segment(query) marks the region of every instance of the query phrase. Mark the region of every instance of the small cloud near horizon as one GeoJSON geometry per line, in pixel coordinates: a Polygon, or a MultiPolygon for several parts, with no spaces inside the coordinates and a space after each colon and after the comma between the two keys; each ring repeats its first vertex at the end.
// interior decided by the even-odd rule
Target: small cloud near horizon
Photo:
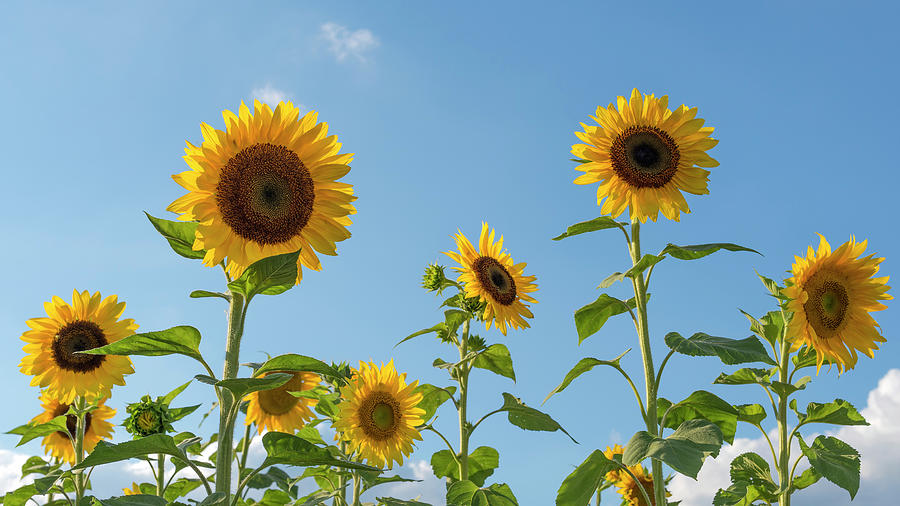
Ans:
{"type": "Polygon", "coordinates": [[[365,53],[378,46],[379,42],[370,30],[366,29],[359,29],[351,31],[346,27],[333,22],[327,22],[321,26],[320,36],[328,42],[330,50],[339,62],[345,61],[349,57],[354,58],[361,62],[366,62],[367,60],[365,53]]]}

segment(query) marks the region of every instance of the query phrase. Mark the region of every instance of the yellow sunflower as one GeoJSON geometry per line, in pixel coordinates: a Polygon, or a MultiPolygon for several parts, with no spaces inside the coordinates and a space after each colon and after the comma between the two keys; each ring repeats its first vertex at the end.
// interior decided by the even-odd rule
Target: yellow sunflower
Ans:
{"type": "Polygon", "coordinates": [[[703,127],[704,119],[696,118],[697,110],[683,105],[673,111],[668,110],[668,96],[643,95],[634,88],[629,102],[622,96],[618,96],[617,105],[611,104],[606,108],[598,107],[593,118],[600,126],[582,125],[584,132],[574,132],[585,144],[574,144],[571,151],[577,157],[587,161],[576,168],[584,173],[574,180],[576,184],[600,183],[597,192],[597,204],[601,206],[601,212],[615,218],[622,214],[627,206],[631,218],[644,223],[649,218],[655,222],[660,210],[667,219],[679,221],[681,211],[691,212],[682,191],[698,195],[710,193],[707,188],[709,171],[700,167],[715,167],[720,164],[705,152],[714,147],[719,141],[708,136],[715,130],[711,127],[703,127]]]}
{"type": "Polygon", "coordinates": [[[123,488],[123,494],[127,496],[128,495],[138,495],[142,494],[141,488],[140,485],[135,482],[133,482],[131,488],[123,488]]]}
{"type": "Polygon", "coordinates": [[[788,339],[792,339],[792,351],[806,344],[817,352],[817,373],[826,358],[836,364],[840,373],[855,366],[858,350],[871,358],[878,342],[886,342],[875,327],[880,328],[868,312],[887,309],[880,301],[894,298],[886,293],[888,277],[875,277],[883,258],[875,258],[873,254],[861,257],[866,248],[867,241],[857,243],[853,237],[834,251],[821,233],[818,251],[809,246],[806,258],[796,257],[792,269],[792,276],[783,292],[789,299],[788,308],[793,314],[787,330],[788,339]]]}
{"type": "Polygon", "coordinates": [[[289,373],[294,376],[284,384],[274,389],[255,392],[250,394],[245,421],[246,426],[255,423],[260,434],[266,429],[281,432],[292,433],[296,430],[301,428],[315,416],[309,407],[316,405],[316,399],[297,397],[289,393],[309,390],[320,384],[321,378],[316,374],[305,372],[277,371],[289,373]]]}
{"type": "Polygon", "coordinates": [[[503,237],[494,243],[495,230],[490,230],[487,223],[483,221],[478,252],[460,230],[456,236],[456,241],[459,252],[444,252],[463,267],[453,267],[460,272],[458,281],[464,283],[466,297],[478,297],[487,304],[483,316],[487,329],[490,329],[492,323],[506,335],[508,325],[514,328],[525,328],[530,327],[524,317],[532,318],[533,314],[523,302],[538,303],[528,294],[537,290],[536,276],[525,276],[523,272],[527,264],[523,263],[515,264],[509,254],[503,250],[503,237]]]}
{"type": "MultiPolygon", "coordinates": [[[[615,455],[624,455],[624,449],[620,444],[615,444],[612,448],[608,447],[603,453],[607,459],[612,460],[615,455]]],[[[606,473],[605,478],[606,481],[614,483],[619,481],[621,475],[628,475],[619,468],[617,468],[606,473]]]]}
{"type": "MultiPolygon", "coordinates": [[[[99,401],[99,407],[85,415],[85,432],[83,442],[84,453],[90,453],[101,439],[110,439],[113,429],[113,425],[107,421],[115,415],[115,410],[105,405],[106,399],[99,401]]],[[[43,438],[42,443],[46,453],[72,464],[75,464],[75,456],[74,445],[65,432],[57,431],[43,438]]],[[[70,405],[59,401],[45,391],[40,397],[42,407],[45,411],[33,419],[34,423],[45,423],[68,412],[70,405]]],[[[74,435],[77,428],[77,417],[69,414],[66,419],[67,430],[74,435]]]]}
{"type": "Polygon", "coordinates": [[[31,386],[47,387],[47,393],[65,403],[71,403],[77,395],[109,396],[112,385],[124,385],[124,375],[134,373],[131,360],[126,356],[80,354],[76,352],[97,348],[119,340],[134,333],[138,326],[133,319],[119,319],[125,308],[125,302],[118,302],[115,295],[102,299],[99,291],[90,296],[89,291],[79,292],[75,289],[71,306],[57,295],[43,305],[48,316],[31,319],[25,322],[30,329],[22,334],[21,339],[27,343],[23,348],[26,353],[20,364],[21,373],[33,375],[31,386]]]}
{"type": "Polygon", "coordinates": [[[350,450],[356,453],[370,465],[391,469],[394,461],[402,466],[404,457],[412,453],[413,441],[422,439],[416,427],[424,422],[421,417],[426,412],[416,406],[422,399],[422,393],[414,393],[418,380],[408,385],[405,380],[406,374],[397,374],[392,360],[386,365],[378,366],[374,363],[360,362],[360,366],[349,383],[340,390],[342,401],[333,427],[339,433],[338,438],[349,442],[350,450]]]}
{"type": "Polygon", "coordinates": [[[348,215],[355,213],[353,188],[350,184],[336,181],[349,172],[352,154],[339,154],[341,146],[335,135],[327,136],[327,123],[317,123],[317,113],[313,111],[299,119],[299,109],[289,102],[282,102],[273,110],[256,100],[253,114],[242,102],[237,115],[228,110],[222,111],[227,131],[217,130],[205,123],[201,124],[204,139],[200,147],[187,143],[185,160],[191,169],[173,176],[174,180],[190,192],[171,203],[167,210],[181,214],[180,220],[199,222],[193,246],[194,250],[207,250],[204,265],[214,266],[227,259],[226,269],[232,277],[237,277],[251,264],[266,257],[300,250],[297,284],[302,278],[302,265],[315,270],[322,269],[316,252],[336,256],[336,243],[350,237],[348,215]]]}
{"type": "MultiPolygon", "coordinates": [[[[653,506],[655,505],[652,474],[646,472],[642,465],[639,464],[634,466],[627,467],[637,479],[637,481],[630,475],[624,471],[620,471],[619,479],[616,483],[617,491],[622,496],[625,503],[629,506],[649,506],[639,488],[642,487],[650,499],[653,506]]],[[[667,496],[672,495],[667,492],[667,496]]]]}

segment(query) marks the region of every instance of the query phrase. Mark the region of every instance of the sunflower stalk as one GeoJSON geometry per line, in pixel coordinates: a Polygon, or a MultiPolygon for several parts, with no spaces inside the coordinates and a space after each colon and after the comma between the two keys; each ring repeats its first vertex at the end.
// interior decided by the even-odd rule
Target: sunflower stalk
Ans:
{"type": "Polygon", "coordinates": [[[458,381],[460,386],[460,395],[458,411],[459,415],[460,446],[458,463],[459,467],[460,481],[468,480],[468,453],[469,433],[467,423],[467,404],[468,376],[471,369],[469,363],[463,361],[468,353],[468,343],[470,324],[471,319],[467,319],[463,322],[462,331],[462,335],[459,348],[461,362],[458,381]]]}
{"type": "MultiPolygon", "coordinates": [[[[86,403],[83,396],[77,396],[75,399],[75,408],[77,421],[76,426],[76,430],[74,443],[75,461],[76,466],[80,464],[84,459],[84,439],[86,427],[86,403]]],[[[75,504],[80,504],[84,496],[86,482],[84,472],[80,472],[75,475],[74,483],[76,499],[75,504]]]]}
{"type": "MultiPolygon", "coordinates": [[[[224,503],[228,504],[230,499],[231,479],[231,472],[233,456],[233,436],[236,413],[235,405],[238,401],[229,390],[219,389],[220,403],[219,444],[217,449],[216,468],[216,491],[226,494],[224,503]]],[[[239,352],[247,306],[243,295],[234,291],[229,291],[230,300],[229,305],[227,336],[223,374],[223,379],[232,379],[237,377],[239,362],[239,352]]]]}
{"type": "Polygon", "coordinates": [[[165,489],[165,478],[164,474],[165,464],[165,458],[164,454],[159,454],[158,453],[156,478],[157,482],[157,494],[159,497],[163,497],[165,489]]]}
{"type": "MultiPolygon", "coordinates": [[[[777,418],[779,437],[779,455],[777,464],[780,487],[782,491],[778,499],[779,506],[790,506],[791,482],[791,477],[789,473],[790,445],[789,428],[787,422],[788,400],[788,394],[779,395],[777,418]]],[[[789,379],[788,374],[790,350],[790,344],[786,338],[787,325],[782,333],[779,360],[779,382],[788,383],[789,379]]]]}

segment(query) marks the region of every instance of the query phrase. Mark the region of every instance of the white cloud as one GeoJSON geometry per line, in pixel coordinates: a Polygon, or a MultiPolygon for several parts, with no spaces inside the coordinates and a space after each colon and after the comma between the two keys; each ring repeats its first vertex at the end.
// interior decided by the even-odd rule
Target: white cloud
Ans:
{"type": "MultiPolygon", "coordinates": [[[[258,88],[254,88],[251,92],[251,96],[254,100],[258,100],[269,105],[271,107],[276,107],[279,102],[293,100],[291,95],[284,91],[274,87],[270,84],[266,84],[264,87],[258,88]]],[[[302,111],[306,108],[301,104],[295,104],[302,111]]]]}
{"type": "Polygon", "coordinates": [[[8,492],[17,489],[26,483],[20,478],[22,466],[29,457],[24,454],[20,454],[12,451],[0,449],[0,497],[8,492]]]}
{"type": "Polygon", "coordinates": [[[343,61],[349,57],[355,58],[361,62],[366,62],[365,53],[373,48],[378,46],[379,42],[369,29],[360,29],[352,31],[345,27],[329,21],[321,26],[321,37],[325,39],[329,45],[329,49],[336,57],[338,61],[343,61]]]}
{"type": "MultiPolygon", "coordinates": [[[[382,497],[391,497],[408,500],[414,499],[437,506],[445,504],[446,489],[444,481],[434,476],[431,466],[426,460],[410,460],[398,470],[398,474],[404,477],[421,480],[417,482],[406,482],[386,484],[373,489],[373,496],[382,497]]],[[[384,477],[392,474],[385,473],[384,477]]]]}
{"type": "MultiPolygon", "coordinates": [[[[827,433],[843,440],[859,451],[861,455],[861,479],[860,490],[853,503],[871,506],[890,505],[900,493],[900,480],[896,479],[900,461],[900,404],[900,369],[891,369],[879,382],[876,388],[868,393],[867,405],[861,412],[871,425],[845,427],[827,433]]],[[[761,437],[756,439],[736,438],[733,445],[724,447],[717,459],[707,459],[696,480],[677,474],[670,484],[673,500],[682,500],[681,506],[709,505],[718,488],[726,488],[730,483],[729,470],[731,461],[742,453],[752,451],[766,458],[772,466],[771,452],[765,439],[761,437]]],[[[811,487],[794,495],[793,503],[798,505],[835,506],[848,504],[850,498],[846,492],[823,479],[811,487]]],[[[774,430],[769,436],[777,445],[777,434],[774,430]]],[[[798,455],[799,449],[795,443],[791,455],[798,455]]],[[[797,475],[807,466],[805,461],[798,468],[797,475]]]]}

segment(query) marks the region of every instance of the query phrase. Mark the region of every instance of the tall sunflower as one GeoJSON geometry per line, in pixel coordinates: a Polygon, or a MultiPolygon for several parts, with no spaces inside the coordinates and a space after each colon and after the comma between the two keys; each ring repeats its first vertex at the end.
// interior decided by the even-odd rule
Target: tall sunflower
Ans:
{"type": "Polygon", "coordinates": [[[199,222],[193,248],[207,251],[203,264],[213,267],[226,259],[226,269],[232,277],[237,277],[252,263],[266,257],[300,250],[297,284],[302,278],[301,265],[316,270],[321,270],[321,264],[315,252],[336,256],[336,243],[350,237],[348,215],[355,213],[353,189],[350,184],[336,181],[349,172],[352,154],[339,154],[341,146],[335,135],[327,136],[327,123],[317,123],[317,112],[311,111],[299,119],[299,109],[290,102],[282,102],[273,110],[256,100],[253,114],[243,102],[237,114],[223,110],[226,132],[201,123],[204,141],[198,146],[187,143],[185,160],[191,169],[173,176],[174,180],[190,192],[171,203],[167,210],[181,214],[180,220],[199,222]]]}
{"type": "MultiPolygon", "coordinates": [[[[105,405],[106,398],[99,401],[99,407],[85,415],[85,432],[83,442],[83,447],[86,453],[90,453],[101,439],[110,439],[113,429],[112,424],[107,421],[115,415],[115,410],[105,405]]],[[[72,464],[75,464],[75,454],[73,442],[69,439],[69,435],[62,431],[57,431],[43,438],[42,443],[46,453],[72,464]]],[[[40,397],[41,405],[45,411],[31,420],[35,423],[45,423],[68,412],[70,404],[60,401],[45,391],[40,397]]],[[[77,428],[77,417],[69,414],[66,418],[67,429],[73,436],[77,428]]]]}
{"type": "Polygon", "coordinates": [[[483,221],[478,251],[460,230],[456,236],[456,242],[459,252],[450,251],[444,253],[462,266],[453,268],[459,272],[458,281],[464,283],[466,297],[478,297],[487,304],[483,316],[488,330],[492,323],[506,335],[508,325],[514,328],[525,328],[530,327],[524,317],[532,318],[533,314],[524,302],[538,303],[528,294],[537,290],[536,276],[524,276],[525,263],[515,264],[509,254],[503,250],[503,236],[494,242],[495,230],[490,230],[487,223],[483,221]]]}
{"type": "Polygon", "coordinates": [[[301,428],[315,416],[309,407],[316,405],[317,400],[306,398],[296,397],[288,392],[298,392],[310,390],[319,384],[321,379],[318,375],[306,372],[287,372],[294,376],[285,383],[274,389],[255,392],[250,394],[245,424],[255,423],[260,434],[266,429],[282,432],[292,433],[296,430],[301,428]]]}
{"type": "Polygon", "coordinates": [[[668,96],[642,95],[635,87],[629,101],[619,95],[616,105],[611,104],[606,108],[598,107],[593,118],[600,126],[582,125],[584,132],[574,132],[585,144],[574,144],[571,151],[576,157],[588,161],[575,168],[586,173],[575,179],[575,184],[592,184],[598,182],[597,201],[602,213],[615,218],[622,214],[627,206],[631,217],[643,223],[649,218],[655,222],[660,210],[667,219],[679,221],[681,211],[691,212],[682,191],[698,195],[709,193],[707,187],[709,171],[700,167],[715,167],[720,164],[706,153],[719,142],[709,137],[714,129],[710,127],[703,127],[704,120],[696,117],[697,109],[683,105],[673,111],[668,110],[668,96]]]}
{"type": "Polygon", "coordinates": [[[43,305],[48,316],[31,319],[25,322],[30,329],[22,334],[21,339],[27,343],[23,348],[26,353],[20,364],[21,373],[35,376],[31,381],[32,386],[46,387],[48,394],[64,403],[71,403],[77,395],[109,396],[112,385],[124,385],[124,375],[134,373],[131,361],[127,356],[81,354],[77,352],[96,348],[117,341],[134,333],[138,326],[133,319],[120,319],[126,303],[117,301],[117,296],[113,295],[102,299],[99,291],[90,296],[88,291],[79,292],[75,289],[71,306],[57,295],[43,305]]]}
{"type": "Polygon", "coordinates": [[[805,258],[795,257],[791,276],[783,292],[789,299],[788,308],[793,314],[787,329],[788,338],[793,340],[792,351],[806,344],[817,352],[817,373],[826,358],[837,365],[839,372],[855,367],[858,351],[872,358],[878,342],[886,341],[875,327],[880,328],[869,312],[887,309],[880,301],[894,298],[886,293],[888,277],[875,277],[883,258],[875,258],[874,253],[862,258],[867,242],[856,242],[853,237],[834,251],[821,233],[817,252],[810,245],[805,258]]]}
{"type": "Polygon", "coordinates": [[[401,465],[404,457],[412,453],[413,441],[422,439],[416,427],[424,422],[421,417],[426,412],[416,406],[422,399],[422,393],[413,393],[419,381],[414,381],[408,385],[405,380],[406,374],[397,374],[392,360],[386,365],[378,366],[374,363],[360,362],[360,366],[348,384],[340,389],[341,401],[334,425],[340,439],[349,442],[350,450],[356,453],[370,465],[391,469],[394,461],[401,465]]]}

